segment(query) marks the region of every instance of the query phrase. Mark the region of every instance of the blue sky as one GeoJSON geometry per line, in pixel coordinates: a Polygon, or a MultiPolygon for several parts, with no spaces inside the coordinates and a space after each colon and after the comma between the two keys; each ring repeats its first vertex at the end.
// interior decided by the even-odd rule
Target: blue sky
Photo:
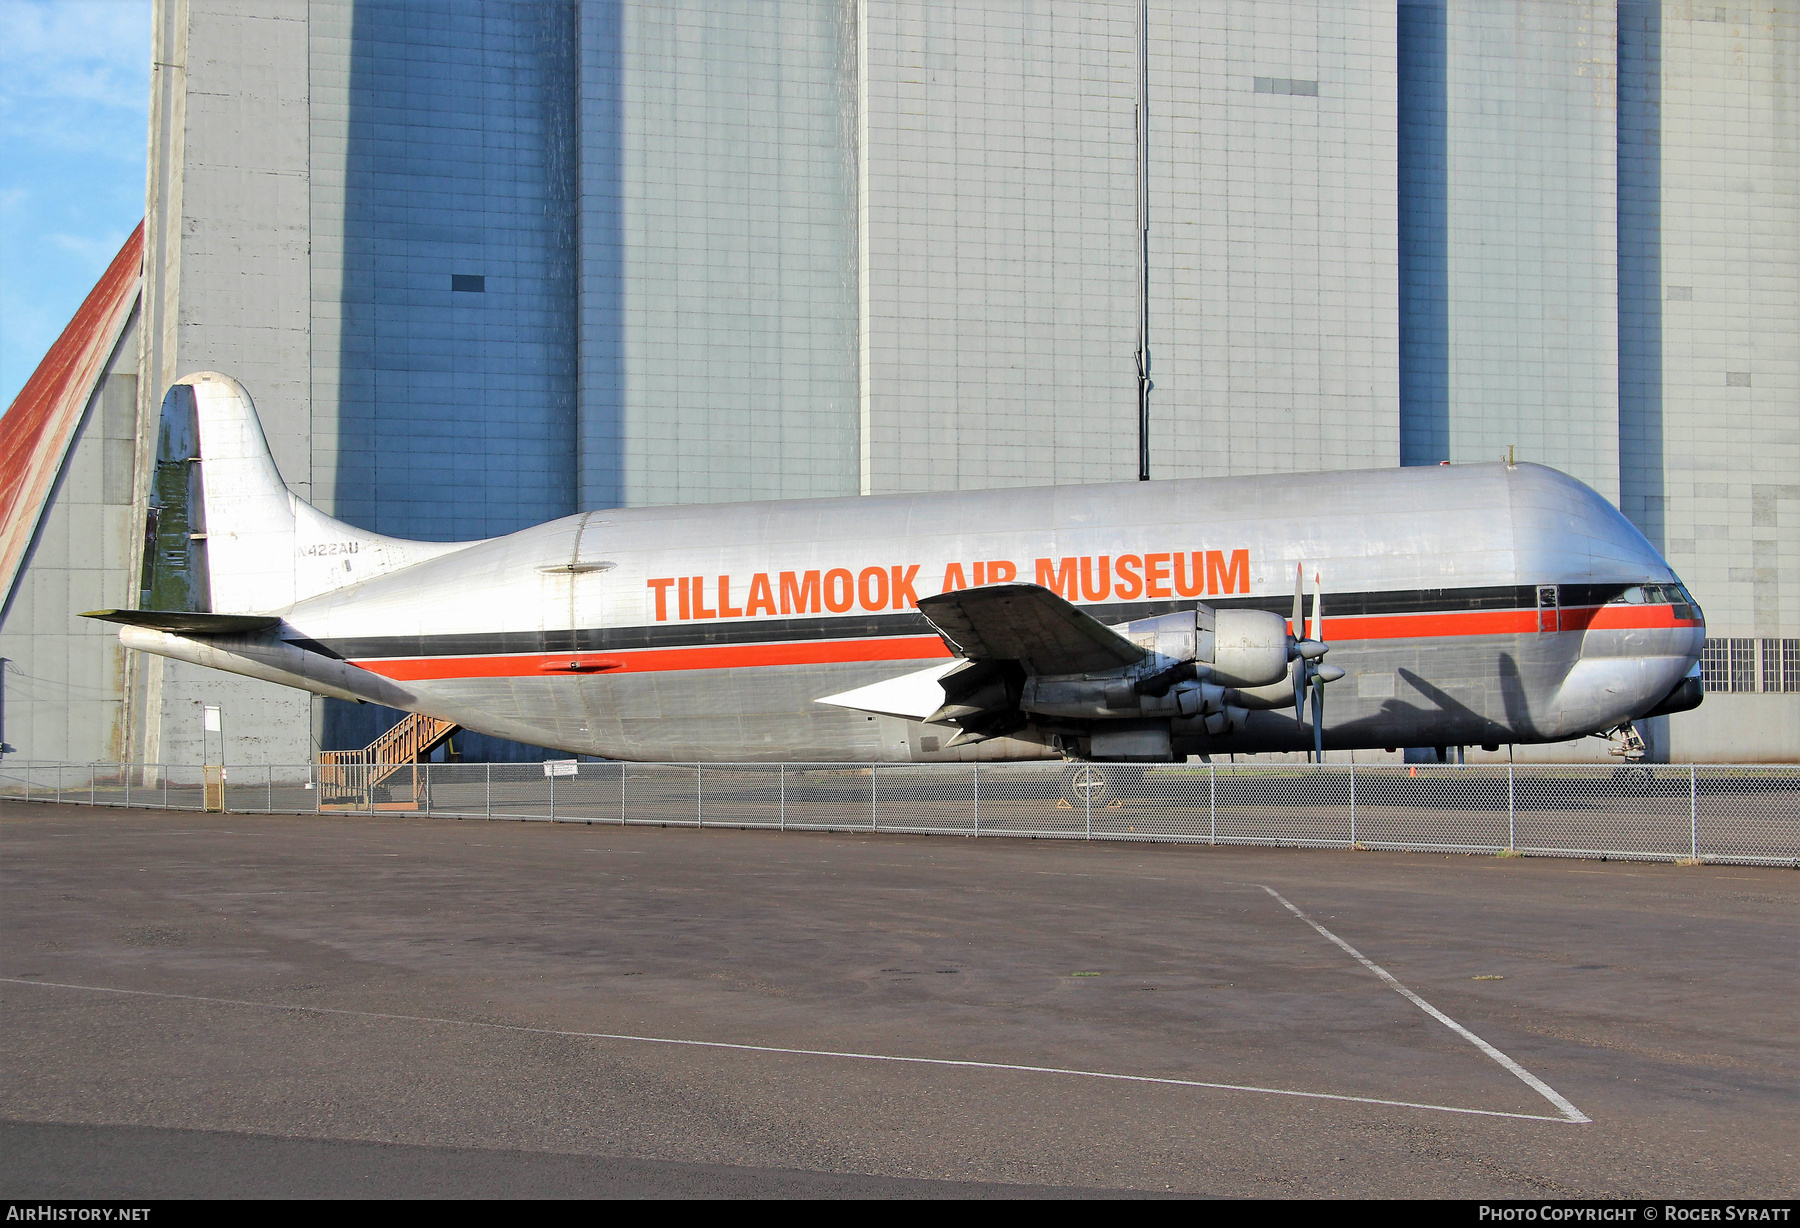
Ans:
{"type": "Polygon", "coordinates": [[[143,214],[151,47],[151,0],[0,0],[0,409],[9,404],[143,214]]]}

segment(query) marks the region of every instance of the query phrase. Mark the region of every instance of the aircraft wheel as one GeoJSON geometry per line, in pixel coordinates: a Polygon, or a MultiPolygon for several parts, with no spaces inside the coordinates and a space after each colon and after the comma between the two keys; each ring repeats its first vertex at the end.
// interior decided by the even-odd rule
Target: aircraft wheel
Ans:
{"type": "Polygon", "coordinates": [[[1097,808],[1112,797],[1112,787],[1106,772],[1100,765],[1085,763],[1067,766],[1063,774],[1062,791],[1065,799],[1078,808],[1091,804],[1097,808]]]}
{"type": "Polygon", "coordinates": [[[1649,766],[1637,764],[1628,764],[1616,768],[1613,774],[1614,779],[1626,793],[1648,793],[1654,788],[1655,776],[1653,771],[1649,766]]]}

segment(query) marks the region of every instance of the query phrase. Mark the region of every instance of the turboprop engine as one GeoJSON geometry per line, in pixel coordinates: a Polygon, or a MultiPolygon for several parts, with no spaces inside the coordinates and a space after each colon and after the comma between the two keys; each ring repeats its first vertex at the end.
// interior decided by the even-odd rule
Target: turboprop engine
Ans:
{"type": "Polygon", "coordinates": [[[1294,623],[1266,610],[1192,608],[1116,625],[1104,625],[1048,589],[1034,584],[1008,583],[950,591],[920,600],[919,610],[960,660],[822,699],[818,702],[960,728],[950,746],[1034,730],[1029,735],[1095,759],[1169,760],[1175,740],[1215,738],[1243,730],[1251,708],[1274,709],[1295,703],[1297,721],[1303,721],[1306,690],[1312,688],[1316,746],[1322,741],[1322,687],[1343,673],[1319,662],[1326,652],[1316,592],[1312,635],[1305,635],[1297,584],[1294,623]]]}
{"type": "Polygon", "coordinates": [[[1218,736],[1242,727],[1248,710],[1234,701],[1236,688],[1280,683],[1288,674],[1290,636],[1281,616],[1261,610],[1223,610],[1202,606],[1109,628],[1144,652],[1137,662],[1105,670],[1061,675],[1030,674],[1022,683],[1016,707],[1034,716],[1082,720],[1110,721],[1137,718],[1160,718],[1183,722],[1173,728],[1174,734],[1218,736]]]}

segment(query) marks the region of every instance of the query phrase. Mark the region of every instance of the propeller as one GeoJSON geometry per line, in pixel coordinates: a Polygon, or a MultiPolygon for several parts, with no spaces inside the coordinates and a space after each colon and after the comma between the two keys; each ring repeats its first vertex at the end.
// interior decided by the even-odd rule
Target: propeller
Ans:
{"type": "Polygon", "coordinates": [[[1296,722],[1305,723],[1307,691],[1311,689],[1311,720],[1313,731],[1313,760],[1323,762],[1323,702],[1325,684],[1345,677],[1345,671],[1335,666],[1320,664],[1329,648],[1322,638],[1322,583],[1320,574],[1315,572],[1313,609],[1310,630],[1304,622],[1304,587],[1303,564],[1297,564],[1292,626],[1295,639],[1291,650],[1296,722]]]}

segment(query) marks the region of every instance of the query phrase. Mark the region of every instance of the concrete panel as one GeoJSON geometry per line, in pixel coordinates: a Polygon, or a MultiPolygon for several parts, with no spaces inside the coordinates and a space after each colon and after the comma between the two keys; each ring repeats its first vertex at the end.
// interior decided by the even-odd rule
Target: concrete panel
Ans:
{"type": "Polygon", "coordinates": [[[129,559],[134,527],[129,479],[120,491],[112,457],[119,442],[108,434],[133,431],[141,317],[134,312],[90,401],[5,610],[0,612],[0,656],[5,657],[5,739],[26,759],[69,762],[117,761],[127,743],[125,712],[125,652],[110,625],[78,617],[85,609],[136,604],[129,559]]]}
{"type": "MultiPolygon", "coordinates": [[[[308,19],[307,0],[158,0],[153,111],[146,298],[149,341],[139,391],[137,492],[146,489],[149,450],[163,390],[177,375],[208,369],[230,372],[252,390],[275,461],[296,493],[311,497],[313,420],[308,309],[310,273],[308,19]]],[[[311,756],[310,696],[227,675],[165,677],[161,659],[141,659],[130,666],[133,720],[128,755],[155,762],[166,753],[159,734],[202,701],[267,709],[267,753],[278,762],[303,762],[311,756]]],[[[136,590],[124,583],[116,604],[136,606],[136,590]]],[[[131,522],[142,525],[141,499],[131,522]]]]}
{"type": "Polygon", "coordinates": [[[1612,4],[1451,0],[1446,4],[1405,4],[1400,9],[1403,242],[1408,246],[1402,267],[1406,325],[1402,457],[1410,464],[1495,460],[1513,445],[1519,458],[1554,464],[1615,499],[1618,495],[1618,405],[1616,37],[1612,4]]]}
{"type": "Polygon", "coordinates": [[[908,0],[865,5],[863,38],[863,489],[870,493],[1121,479],[1136,472],[1136,286],[1134,109],[1137,92],[1137,4],[1124,2],[978,6],[908,0]]]}
{"type": "Polygon", "coordinates": [[[1669,760],[1673,762],[1721,762],[1726,763],[1795,762],[1800,750],[1800,694],[1710,695],[1700,709],[1668,717],[1669,760]]]}
{"type": "Polygon", "coordinates": [[[1395,18],[1393,4],[1293,2],[1276,4],[1151,7],[1150,183],[1153,477],[1177,477],[1394,465],[1399,455],[1395,18]]]}
{"type": "Polygon", "coordinates": [[[589,507],[846,494],[856,490],[857,420],[853,6],[841,0],[818,0],[775,7],[743,0],[727,4],[583,3],[581,36],[582,502],[589,507]]]}

